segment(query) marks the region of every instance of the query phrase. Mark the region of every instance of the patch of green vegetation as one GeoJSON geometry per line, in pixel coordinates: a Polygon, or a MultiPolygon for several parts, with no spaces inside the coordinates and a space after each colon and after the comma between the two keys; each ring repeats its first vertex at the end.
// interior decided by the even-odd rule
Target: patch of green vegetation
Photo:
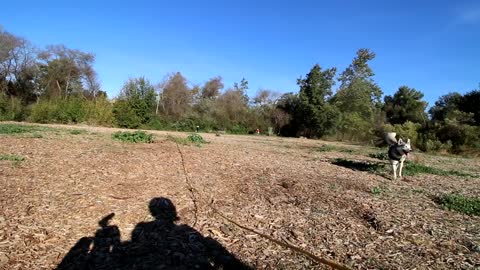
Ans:
{"type": "Polygon", "coordinates": [[[191,134],[187,136],[187,140],[193,143],[196,143],[201,144],[206,143],[206,142],[203,137],[199,134],[198,133],[195,133],[191,134]]]}
{"type": "Polygon", "coordinates": [[[330,145],[325,144],[315,149],[316,151],[323,152],[331,152],[335,151],[336,152],[353,153],[355,151],[352,149],[336,146],[330,145]]]}
{"type": "Polygon", "coordinates": [[[20,135],[28,133],[32,133],[32,137],[36,138],[40,136],[39,133],[40,132],[48,131],[52,131],[57,130],[49,127],[45,127],[34,125],[26,125],[16,124],[4,123],[0,123],[0,134],[11,135],[20,135]]]}
{"type": "Polygon", "coordinates": [[[178,144],[184,145],[188,145],[193,144],[199,147],[203,144],[207,143],[201,135],[197,133],[194,133],[189,135],[185,138],[169,135],[167,136],[167,140],[172,141],[178,144]]]}
{"type": "Polygon", "coordinates": [[[0,154],[0,160],[5,160],[12,161],[12,163],[16,165],[17,164],[25,160],[26,159],[22,156],[14,154],[0,154]]]}
{"type": "Polygon", "coordinates": [[[419,174],[430,174],[442,176],[448,176],[448,175],[464,177],[475,177],[475,176],[468,173],[463,172],[455,170],[444,170],[436,168],[431,167],[417,163],[407,161],[404,167],[404,175],[409,176],[411,176],[419,174]]]}
{"type": "Polygon", "coordinates": [[[43,135],[37,132],[33,132],[31,136],[33,138],[43,138],[43,135]]]}
{"type": "Polygon", "coordinates": [[[73,129],[68,132],[73,135],[77,135],[86,133],[86,131],[84,130],[77,129],[73,129]]]}
{"type": "Polygon", "coordinates": [[[133,132],[117,132],[112,134],[112,139],[117,140],[124,142],[141,143],[153,143],[153,134],[148,134],[143,131],[137,131],[133,132]]]}
{"type": "Polygon", "coordinates": [[[449,194],[444,194],[435,198],[434,201],[438,204],[445,208],[445,209],[452,210],[463,213],[469,215],[473,215],[480,216],[480,197],[468,197],[461,194],[455,193],[451,193],[449,194]]]}
{"type": "Polygon", "coordinates": [[[370,153],[368,156],[372,158],[375,158],[381,160],[388,160],[388,153],[384,152],[377,152],[375,153],[370,153]]]}
{"type": "Polygon", "coordinates": [[[37,126],[18,125],[16,124],[0,124],[0,134],[12,134],[27,133],[32,132],[38,130],[37,126]]]}
{"type": "Polygon", "coordinates": [[[382,187],[378,186],[375,186],[377,187],[373,187],[371,190],[371,193],[375,195],[382,195],[380,194],[384,193],[384,189],[382,187]]]}

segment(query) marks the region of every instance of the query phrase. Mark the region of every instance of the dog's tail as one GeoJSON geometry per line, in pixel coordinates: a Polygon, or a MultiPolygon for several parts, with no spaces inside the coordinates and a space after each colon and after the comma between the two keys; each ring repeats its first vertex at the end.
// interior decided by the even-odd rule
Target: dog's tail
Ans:
{"type": "Polygon", "coordinates": [[[384,136],[384,138],[388,145],[393,145],[397,143],[396,134],[395,132],[386,132],[384,136]]]}

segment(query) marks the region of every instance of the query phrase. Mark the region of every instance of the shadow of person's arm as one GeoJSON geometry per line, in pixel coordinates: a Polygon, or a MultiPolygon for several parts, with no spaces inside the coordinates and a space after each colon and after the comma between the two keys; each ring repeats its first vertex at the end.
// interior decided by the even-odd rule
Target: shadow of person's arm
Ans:
{"type": "Polygon", "coordinates": [[[206,247],[207,247],[210,257],[210,258],[214,265],[215,269],[242,269],[249,270],[253,269],[253,268],[244,263],[237,258],[232,254],[224,247],[211,237],[207,237],[203,239],[206,247]]]}
{"type": "Polygon", "coordinates": [[[59,270],[65,270],[84,269],[86,268],[89,255],[90,247],[93,242],[93,237],[82,237],[69,251],[65,256],[61,262],[56,269],[59,270]]]}

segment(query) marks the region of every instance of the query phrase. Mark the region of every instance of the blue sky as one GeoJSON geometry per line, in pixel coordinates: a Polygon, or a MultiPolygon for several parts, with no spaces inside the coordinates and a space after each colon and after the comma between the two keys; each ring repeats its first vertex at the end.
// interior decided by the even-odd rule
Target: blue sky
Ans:
{"type": "Polygon", "coordinates": [[[103,89],[114,97],[128,77],[145,76],[156,84],[169,72],[179,71],[186,76],[191,84],[201,84],[213,76],[221,75],[227,87],[245,77],[249,82],[249,95],[254,95],[258,89],[264,88],[282,92],[298,91],[295,79],[306,74],[316,62],[325,68],[336,66],[340,73],[351,62],[358,48],[370,48],[378,55],[371,65],[376,74],[375,79],[386,95],[392,94],[403,84],[425,92],[425,98],[432,106],[438,97],[452,91],[466,92],[478,88],[480,81],[480,1],[356,1],[352,0],[324,1],[250,1],[88,1],[10,1],[1,7],[0,22],[4,29],[28,39],[39,47],[51,44],[64,44],[68,47],[96,53],[96,66],[103,89]]]}

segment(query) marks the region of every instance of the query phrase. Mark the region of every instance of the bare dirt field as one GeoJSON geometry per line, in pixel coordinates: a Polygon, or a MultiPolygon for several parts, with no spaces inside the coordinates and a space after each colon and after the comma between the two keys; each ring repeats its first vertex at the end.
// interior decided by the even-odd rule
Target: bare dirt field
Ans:
{"type": "MultiPolygon", "coordinates": [[[[355,269],[480,269],[480,218],[444,209],[431,199],[442,193],[458,192],[468,196],[480,196],[480,160],[449,156],[437,156],[414,153],[415,160],[431,167],[464,172],[471,176],[445,176],[422,174],[392,180],[389,175],[331,163],[336,159],[374,163],[383,166],[387,161],[371,158],[368,154],[386,150],[314,140],[272,137],[201,134],[209,143],[201,145],[179,145],[183,158],[170,136],[187,137],[185,133],[152,131],[156,142],[149,144],[113,141],[111,135],[116,129],[81,126],[43,125],[38,131],[15,134],[0,134],[0,154],[12,154],[24,157],[23,161],[0,160],[0,269],[55,269],[82,240],[94,239],[107,229],[115,233],[121,243],[133,242],[132,232],[153,220],[149,210],[149,203],[153,198],[164,197],[173,201],[180,220],[176,221],[177,228],[188,228],[206,238],[210,237],[244,263],[256,269],[329,269],[290,249],[279,245],[241,228],[217,214],[214,209],[236,222],[283,242],[299,247],[316,255],[355,269]],[[99,221],[110,213],[115,214],[103,231],[99,227],[99,221]],[[188,174],[186,180],[184,166],[188,174]]],[[[188,254],[173,252],[161,256],[174,256],[179,264],[188,260],[188,254]]],[[[91,242],[85,248],[91,253],[91,242]]]]}

